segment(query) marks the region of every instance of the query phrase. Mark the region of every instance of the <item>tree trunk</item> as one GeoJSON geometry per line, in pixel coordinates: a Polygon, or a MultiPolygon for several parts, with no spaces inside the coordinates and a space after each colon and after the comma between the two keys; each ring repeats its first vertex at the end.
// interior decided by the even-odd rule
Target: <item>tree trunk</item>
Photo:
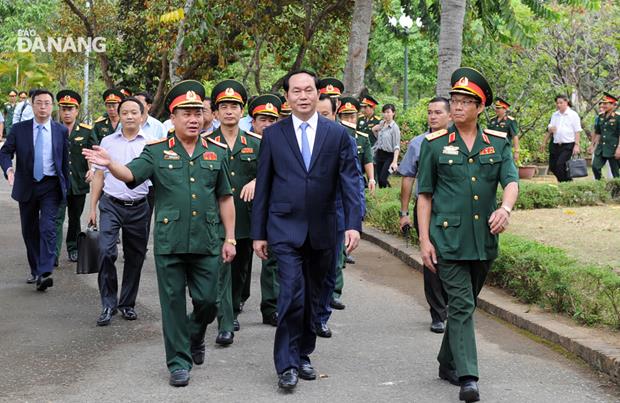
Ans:
{"type": "Polygon", "coordinates": [[[462,40],[464,19],[466,8],[466,0],[441,0],[441,12],[438,57],[438,65],[436,94],[439,96],[447,96],[450,89],[450,79],[453,72],[460,67],[462,52],[462,40]]]}
{"type": "Polygon", "coordinates": [[[372,20],[372,12],[373,0],[355,0],[355,2],[351,25],[351,34],[349,39],[347,60],[344,71],[344,81],[345,93],[352,96],[357,97],[360,93],[364,86],[364,78],[367,56],[368,45],[372,20]]]}
{"type": "Polygon", "coordinates": [[[184,8],[184,17],[179,23],[175,47],[173,57],[169,64],[169,75],[172,85],[173,85],[182,80],[182,76],[178,70],[181,65],[181,59],[185,50],[183,45],[186,27],[190,12],[194,4],[194,0],[186,0],[184,8]]]}

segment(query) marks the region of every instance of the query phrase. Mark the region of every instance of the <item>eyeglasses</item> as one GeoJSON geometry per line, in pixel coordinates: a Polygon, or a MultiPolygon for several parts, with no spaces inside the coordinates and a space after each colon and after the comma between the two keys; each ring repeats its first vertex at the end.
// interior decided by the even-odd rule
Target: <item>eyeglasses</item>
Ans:
{"type": "Polygon", "coordinates": [[[39,107],[48,107],[52,105],[52,102],[35,101],[34,104],[39,107]]]}
{"type": "Polygon", "coordinates": [[[470,105],[474,104],[478,105],[479,103],[478,101],[472,100],[460,100],[450,99],[449,102],[451,106],[463,106],[467,107],[470,105]]]}

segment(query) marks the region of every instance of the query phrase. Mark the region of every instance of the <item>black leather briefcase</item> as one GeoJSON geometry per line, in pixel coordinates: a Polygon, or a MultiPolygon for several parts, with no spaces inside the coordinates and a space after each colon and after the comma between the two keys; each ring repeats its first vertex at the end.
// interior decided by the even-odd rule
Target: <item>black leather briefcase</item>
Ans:
{"type": "Polygon", "coordinates": [[[571,159],[566,162],[566,169],[568,177],[571,178],[587,177],[588,175],[586,160],[574,155],[571,159]]]}
{"type": "Polygon", "coordinates": [[[97,273],[99,268],[98,266],[99,252],[98,239],[99,233],[96,227],[88,227],[86,231],[80,232],[77,239],[78,251],[78,258],[76,270],[76,274],[86,274],[97,273]]]}

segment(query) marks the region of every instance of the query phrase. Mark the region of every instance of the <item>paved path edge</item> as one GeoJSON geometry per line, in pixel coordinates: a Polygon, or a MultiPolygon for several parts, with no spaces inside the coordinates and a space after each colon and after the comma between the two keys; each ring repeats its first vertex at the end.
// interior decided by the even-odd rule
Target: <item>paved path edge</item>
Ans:
{"type": "MultiPolygon", "coordinates": [[[[595,369],[609,376],[614,383],[620,385],[620,341],[616,343],[606,342],[604,337],[596,337],[597,329],[579,327],[566,324],[566,321],[558,320],[554,314],[537,312],[531,313],[530,306],[521,303],[504,291],[495,287],[485,286],[478,299],[478,307],[490,314],[547,341],[558,345],[580,358],[595,369]]],[[[415,246],[406,243],[404,239],[393,236],[371,227],[365,226],[361,238],[378,246],[392,254],[417,271],[422,272],[423,267],[419,249],[415,246]]]]}

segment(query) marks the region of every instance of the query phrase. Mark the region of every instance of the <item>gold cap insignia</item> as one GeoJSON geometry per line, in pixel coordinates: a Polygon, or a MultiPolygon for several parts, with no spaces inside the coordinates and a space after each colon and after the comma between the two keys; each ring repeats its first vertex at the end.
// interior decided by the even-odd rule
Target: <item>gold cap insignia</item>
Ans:
{"type": "Polygon", "coordinates": [[[348,101],[345,105],[345,108],[350,109],[354,108],[353,107],[353,105],[349,102],[348,101]]]}
{"type": "Polygon", "coordinates": [[[233,96],[235,93],[234,89],[229,87],[230,88],[226,88],[225,93],[228,96],[233,96]]]}
{"type": "Polygon", "coordinates": [[[193,91],[187,91],[186,94],[186,99],[192,101],[197,99],[197,96],[195,92],[193,91]]]}
{"type": "Polygon", "coordinates": [[[72,98],[68,95],[65,95],[63,99],[65,101],[70,101],[71,99],[72,98]]]}
{"type": "Polygon", "coordinates": [[[469,83],[469,81],[467,77],[463,77],[459,79],[456,85],[458,86],[462,86],[467,87],[469,83]]]}
{"type": "Polygon", "coordinates": [[[274,108],[273,104],[269,103],[268,102],[265,106],[265,109],[270,111],[274,110],[274,108]]]}
{"type": "Polygon", "coordinates": [[[334,86],[330,84],[329,84],[326,86],[326,90],[329,92],[333,92],[334,90],[334,86]]]}

